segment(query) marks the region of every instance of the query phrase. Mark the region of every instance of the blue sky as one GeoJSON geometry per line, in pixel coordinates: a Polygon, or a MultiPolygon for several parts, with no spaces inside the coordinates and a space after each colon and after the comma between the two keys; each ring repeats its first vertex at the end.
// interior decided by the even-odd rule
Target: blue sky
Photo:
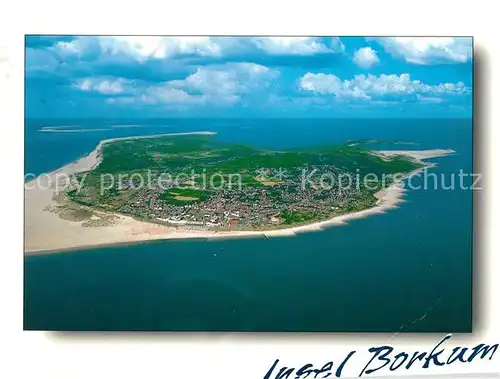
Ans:
{"type": "Polygon", "coordinates": [[[468,38],[441,38],[413,37],[387,38],[335,37],[200,37],[26,36],[26,117],[61,118],[102,117],[409,117],[470,117],[472,113],[472,40],[468,38]]]}

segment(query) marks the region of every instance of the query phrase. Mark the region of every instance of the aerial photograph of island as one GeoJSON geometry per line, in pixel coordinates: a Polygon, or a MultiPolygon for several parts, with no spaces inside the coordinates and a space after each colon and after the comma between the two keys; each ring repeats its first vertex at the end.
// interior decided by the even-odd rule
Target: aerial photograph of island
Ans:
{"type": "Polygon", "coordinates": [[[473,193],[481,188],[481,178],[473,168],[473,40],[466,37],[437,37],[133,36],[26,35],[25,42],[24,330],[79,331],[384,332],[394,334],[410,332],[472,332],[473,193]]]}

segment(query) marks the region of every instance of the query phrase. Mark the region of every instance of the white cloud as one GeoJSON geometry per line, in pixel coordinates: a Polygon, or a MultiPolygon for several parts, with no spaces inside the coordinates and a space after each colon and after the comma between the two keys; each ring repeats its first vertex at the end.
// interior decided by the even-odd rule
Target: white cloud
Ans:
{"type": "Polygon", "coordinates": [[[126,88],[130,83],[126,80],[121,78],[111,80],[107,79],[91,78],[86,78],[80,80],[74,84],[74,87],[82,91],[90,91],[108,95],[119,94],[125,92],[126,88]]]}
{"type": "MultiPolygon", "coordinates": [[[[272,85],[272,80],[279,76],[279,72],[254,63],[227,63],[222,65],[199,67],[196,72],[181,80],[175,80],[164,82],[158,85],[136,89],[134,96],[116,98],[108,102],[127,103],[134,102],[148,104],[203,104],[208,103],[233,104],[241,100],[242,96],[272,85]]],[[[86,87],[90,85],[86,83],[81,83],[86,87]]]]}
{"type": "Polygon", "coordinates": [[[122,53],[133,56],[140,60],[150,58],[155,58],[162,59],[180,55],[219,56],[221,52],[219,46],[209,37],[161,37],[149,36],[143,37],[137,36],[135,37],[100,37],[100,44],[103,51],[113,53],[122,53]]]}
{"type": "Polygon", "coordinates": [[[451,83],[443,83],[435,85],[429,85],[417,80],[411,80],[409,74],[394,75],[396,74],[388,75],[383,74],[379,76],[369,75],[356,75],[352,80],[342,80],[333,74],[313,73],[308,73],[299,79],[299,85],[300,89],[322,95],[333,95],[339,98],[355,98],[368,100],[388,96],[397,96],[402,98],[413,95],[418,96],[418,95],[425,96],[420,100],[428,102],[431,98],[447,95],[470,93],[470,88],[466,87],[463,82],[451,83]]]}
{"type": "Polygon", "coordinates": [[[387,52],[396,57],[401,57],[411,63],[424,65],[446,63],[463,63],[469,61],[472,56],[472,38],[434,37],[392,37],[390,38],[375,38],[375,40],[381,44],[387,52]]]}
{"type": "Polygon", "coordinates": [[[100,54],[101,52],[100,42],[101,38],[108,38],[106,37],[82,36],[73,39],[69,41],[59,41],[53,46],[47,49],[56,55],[61,55],[65,58],[69,56],[75,56],[81,59],[84,55],[95,54],[100,54]]]}
{"type": "Polygon", "coordinates": [[[221,52],[220,46],[209,37],[196,37],[192,36],[180,37],[135,36],[124,37],[120,36],[103,36],[99,37],[83,36],[75,39],[69,42],[60,42],[54,47],[59,53],[71,55],[82,55],[88,53],[97,52],[101,54],[118,55],[123,55],[130,56],[140,61],[152,58],[163,59],[181,55],[219,56],[221,52]]]}
{"type": "Polygon", "coordinates": [[[55,46],[56,50],[57,50],[63,53],[72,54],[79,54],[86,50],[87,49],[87,45],[85,42],[85,37],[81,37],[68,42],[64,41],[58,42],[55,46]]]}
{"type": "Polygon", "coordinates": [[[129,37],[113,36],[103,36],[99,37],[87,36],[81,36],[69,42],[58,42],[55,47],[56,51],[64,55],[81,55],[94,52],[102,54],[130,56],[140,61],[152,58],[163,59],[186,55],[193,55],[207,57],[218,57],[226,54],[237,53],[243,53],[256,50],[271,55],[311,55],[319,53],[336,52],[344,51],[344,46],[339,38],[323,39],[315,37],[243,37],[239,38],[233,37],[198,37],[194,36],[178,37],[134,36],[129,37]]]}
{"type": "Polygon", "coordinates": [[[337,38],[332,38],[330,46],[327,46],[320,38],[314,37],[294,37],[284,36],[282,37],[253,37],[249,39],[257,48],[269,54],[274,55],[286,54],[297,55],[310,55],[318,53],[338,52],[344,50],[344,47],[341,41],[337,38]]]}
{"type": "Polygon", "coordinates": [[[316,74],[308,73],[300,78],[299,85],[302,90],[310,91],[321,94],[332,94],[340,92],[342,89],[342,82],[337,76],[330,74],[326,74],[320,73],[316,74]]]}
{"type": "Polygon", "coordinates": [[[363,47],[365,48],[361,48],[355,52],[353,59],[354,63],[363,68],[368,68],[379,62],[379,59],[377,55],[376,51],[369,47],[363,47]]]}
{"type": "Polygon", "coordinates": [[[206,94],[217,95],[228,95],[242,93],[246,93],[259,88],[265,88],[271,86],[271,81],[279,75],[278,71],[270,69],[267,67],[253,63],[228,63],[223,65],[199,67],[196,72],[190,75],[185,80],[176,80],[167,82],[166,85],[170,87],[198,91],[206,94]]]}

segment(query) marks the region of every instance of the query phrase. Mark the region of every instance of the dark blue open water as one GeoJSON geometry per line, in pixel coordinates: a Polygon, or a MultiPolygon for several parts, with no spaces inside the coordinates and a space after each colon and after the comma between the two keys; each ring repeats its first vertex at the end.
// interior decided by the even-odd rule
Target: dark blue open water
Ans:
{"type": "MultiPolygon", "coordinates": [[[[404,325],[402,331],[469,332],[472,328],[472,191],[439,189],[410,191],[401,207],[385,214],[353,221],[347,225],[293,237],[269,239],[255,238],[212,241],[175,241],[102,248],[25,258],[25,309],[24,324],[26,329],[77,330],[214,330],[273,331],[397,331],[404,325]]],[[[363,138],[415,142],[419,145],[379,146],[383,148],[418,149],[451,148],[458,154],[433,160],[439,163],[431,172],[444,173],[472,172],[472,120],[332,120],[312,119],[286,120],[182,120],[91,120],[83,121],[31,120],[26,123],[26,172],[40,173],[50,171],[91,151],[101,139],[120,136],[205,130],[216,130],[218,139],[252,144],[265,147],[305,146],[363,138]],[[74,133],[54,133],[37,131],[43,126],[79,124],[87,128],[102,128],[104,124],[142,124],[140,128],[112,128],[106,131],[74,133]]]]}

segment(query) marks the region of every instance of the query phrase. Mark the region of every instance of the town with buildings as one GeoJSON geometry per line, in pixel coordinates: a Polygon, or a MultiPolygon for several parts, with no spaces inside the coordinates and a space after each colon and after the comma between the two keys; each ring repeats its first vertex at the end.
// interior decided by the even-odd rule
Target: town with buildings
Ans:
{"type": "MultiPolygon", "coordinates": [[[[342,172],[333,166],[322,165],[311,167],[315,174],[315,180],[309,185],[305,185],[299,168],[287,170],[291,173],[277,180],[273,178],[262,179],[256,171],[255,185],[245,185],[234,188],[199,188],[195,182],[188,182],[178,187],[171,185],[157,185],[134,188],[134,183],[121,185],[112,189],[113,196],[102,196],[97,205],[103,208],[113,208],[116,212],[172,226],[180,226],[198,229],[247,229],[287,225],[327,218],[346,210],[349,204],[355,202],[360,193],[354,184],[331,181],[320,186],[319,179],[328,172],[330,178],[341,177],[342,172]]],[[[84,190],[79,196],[85,196],[84,190]]]]}

